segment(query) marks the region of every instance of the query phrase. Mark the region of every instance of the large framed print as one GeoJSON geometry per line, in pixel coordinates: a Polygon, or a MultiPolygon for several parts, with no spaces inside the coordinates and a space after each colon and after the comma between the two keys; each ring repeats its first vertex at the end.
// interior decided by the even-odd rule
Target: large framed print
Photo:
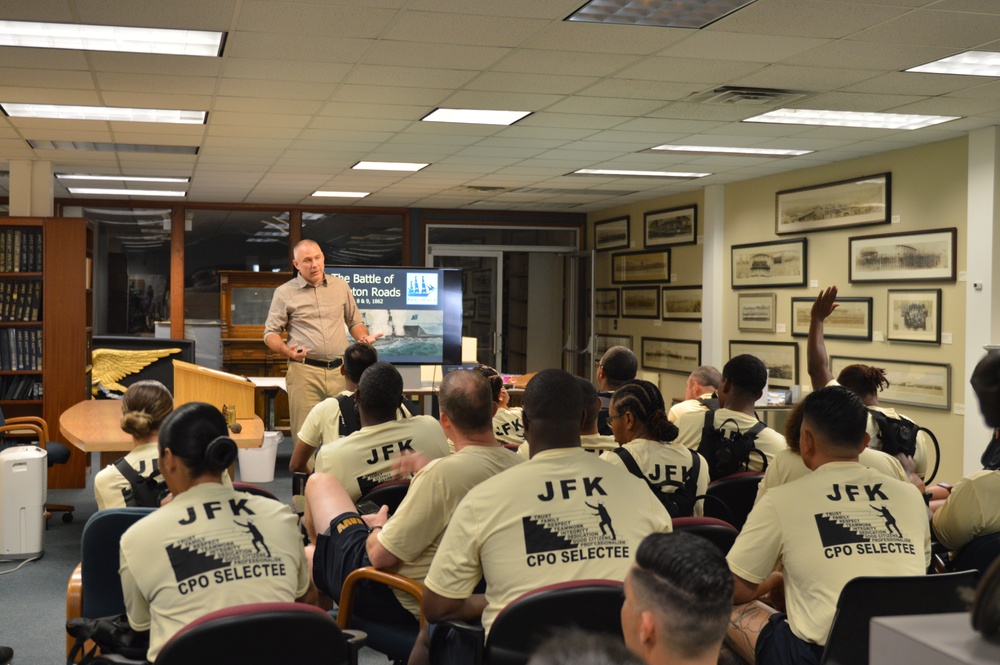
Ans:
{"type": "Polygon", "coordinates": [[[737,245],[732,246],[731,264],[732,274],[732,289],[805,286],[807,277],[807,238],[794,239],[737,245]]]}
{"type": "Polygon", "coordinates": [[[776,293],[760,293],[756,294],[740,293],[738,297],[738,330],[749,332],[775,332],[776,326],[776,293]]]}
{"type": "MultiPolygon", "coordinates": [[[[873,297],[846,297],[836,299],[837,306],[824,322],[824,337],[834,339],[872,340],[873,326],[872,321],[873,297]]],[[[791,298],[791,335],[804,337],[808,336],[814,298],[791,298]]]]}
{"type": "Polygon", "coordinates": [[[790,387],[798,383],[799,368],[798,353],[798,342],[758,342],[738,341],[732,340],[730,344],[730,358],[744,354],[752,355],[760,359],[768,370],[768,387],[790,387]]]}
{"type": "Polygon", "coordinates": [[[957,228],[947,228],[938,230],[849,237],[849,279],[850,283],[869,282],[955,282],[957,278],[956,256],[957,252],[957,228]]]}
{"type": "Polygon", "coordinates": [[[659,338],[650,338],[642,337],[641,342],[641,363],[644,370],[659,371],[688,375],[701,364],[701,345],[699,341],[659,338]]]}
{"type": "Polygon", "coordinates": [[[598,288],[594,290],[596,294],[595,301],[595,317],[616,318],[620,316],[620,293],[618,288],[598,288]]]}
{"type": "Polygon", "coordinates": [[[661,314],[663,320],[702,321],[702,306],[703,288],[698,286],[661,287],[661,299],[662,303],[661,314]]]}
{"type": "Polygon", "coordinates": [[[847,365],[860,364],[878,367],[884,370],[890,386],[878,394],[879,403],[884,402],[918,406],[946,410],[951,409],[950,396],[950,379],[951,365],[945,364],[833,356],[830,359],[831,372],[836,377],[847,365]]]}
{"type": "Polygon", "coordinates": [[[695,244],[697,240],[697,205],[653,211],[644,214],[644,247],[648,248],[661,246],[695,244]]]}
{"type": "Polygon", "coordinates": [[[630,244],[630,215],[617,218],[595,222],[594,227],[594,248],[598,251],[629,248],[630,244]]]}
{"type": "Polygon", "coordinates": [[[619,253],[612,255],[612,283],[619,284],[642,283],[670,283],[670,249],[665,249],[660,251],[619,253]]]}
{"type": "Polygon", "coordinates": [[[593,356],[598,362],[605,352],[612,347],[617,346],[622,346],[631,350],[633,347],[633,337],[625,335],[609,335],[597,334],[595,337],[595,347],[593,352],[593,356]]]}
{"type": "Polygon", "coordinates": [[[621,317],[626,318],[659,318],[660,311],[659,306],[659,287],[653,286],[651,287],[623,287],[621,295],[621,317]]]}
{"type": "Polygon", "coordinates": [[[777,235],[794,234],[847,227],[886,224],[891,222],[891,173],[882,173],[841,181],[776,192],[776,208],[775,231],[777,235]]]}
{"type": "Polygon", "coordinates": [[[887,340],[892,341],[914,342],[936,344],[941,344],[941,315],[942,289],[903,289],[897,290],[889,289],[888,294],[888,323],[887,340]]]}

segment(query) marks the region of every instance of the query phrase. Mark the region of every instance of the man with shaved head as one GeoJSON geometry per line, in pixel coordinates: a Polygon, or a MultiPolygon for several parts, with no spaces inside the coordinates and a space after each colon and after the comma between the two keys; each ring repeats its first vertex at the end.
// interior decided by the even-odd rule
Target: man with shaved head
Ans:
{"type": "Polygon", "coordinates": [[[561,370],[549,369],[538,373],[527,385],[524,395],[524,425],[532,459],[484,482],[469,492],[456,509],[425,581],[424,613],[430,623],[451,619],[475,620],[481,618],[487,632],[500,609],[529,590],[564,581],[590,579],[624,580],[640,542],[649,533],[671,531],[670,517],[643,481],[581,449],[580,425],[585,405],[577,378],[561,370]],[[486,580],[486,596],[472,593],[482,577],[486,580]]]}

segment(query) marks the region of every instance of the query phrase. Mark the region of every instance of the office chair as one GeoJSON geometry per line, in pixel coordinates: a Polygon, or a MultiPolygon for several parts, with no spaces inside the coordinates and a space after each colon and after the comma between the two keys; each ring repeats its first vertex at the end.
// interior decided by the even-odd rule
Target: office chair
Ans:
{"type": "Polygon", "coordinates": [[[978,571],[959,572],[933,575],[885,577],[857,577],[846,584],[838,600],[836,613],[820,665],[868,665],[870,622],[873,617],[951,613],[968,611],[974,595],[979,575],[978,571]]]}
{"type": "Polygon", "coordinates": [[[233,481],[232,484],[234,490],[268,498],[278,501],[280,501],[276,495],[268,489],[255,484],[241,481],[233,481]]]}
{"type": "MultiPolygon", "coordinates": [[[[78,617],[97,618],[125,613],[125,609],[119,573],[119,542],[126,529],[156,509],[152,508],[125,507],[102,510],[92,515],[85,524],[81,538],[81,561],[72,573],[67,586],[66,605],[66,620],[78,617]]],[[[67,655],[75,640],[67,635],[67,655]]]]}
{"type": "Polygon", "coordinates": [[[355,629],[363,631],[367,636],[366,646],[384,654],[396,664],[406,664],[415,642],[424,616],[421,611],[420,622],[413,621],[411,625],[381,622],[376,619],[355,614],[353,610],[355,598],[359,592],[359,584],[363,581],[387,585],[412,595],[422,607],[422,602],[424,589],[423,585],[405,576],[378,570],[370,566],[357,569],[348,575],[343,585],[337,609],[330,612],[336,615],[337,624],[343,629],[355,629]]]}
{"type": "Polygon", "coordinates": [[[603,633],[623,641],[620,616],[623,599],[623,586],[621,582],[609,580],[580,580],[550,585],[524,594],[507,605],[497,616],[485,641],[483,628],[460,622],[445,622],[437,624],[431,638],[430,655],[431,665],[444,665],[450,663],[467,663],[471,665],[525,665],[533,652],[556,628],[575,627],[590,633],[603,633]]]}
{"type": "Polygon", "coordinates": [[[680,517],[671,519],[674,531],[684,531],[703,538],[711,542],[718,547],[723,554],[728,554],[739,532],[735,527],[721,519],[709,517],[680,517]]]}
{"type": "Polygon", "coordinates": [[[369,501],[379,506],[386,505],[389,507],[389,515],[393,514],[398,508],[407,494],[410,484],[410,479],[401,479],[381,483],[372,488],[360,496],[357,503],[365,501],[369,501]]]}
{"type": "MultiPolygon", "coordinates": [[[[5,418],[1,407],[0,409],[0,449],[14,445],[24,445],[19,443],[8,443],[4,439],[29,439],[37,441],[38,446],[47,451],[46,462],[48,468],[56,464],[66,464],[70,458],[70,451],[68,447],[50,439],[48,426],[45,420],[36,416],[22,416],[5,418]]],[[[66,523],[72,523],[74,506],[66,504],[45,503],[46,513],[63,512],[62,519],[66,523]]]]}
{"type": "Polygon", "coordinates": [[[719,478],[709,483],[706,492],[704,504],[704,515],[726,521],[738,530],[741,530],[754,504],[760,480],[763,476],[763,472],[746,471],[719,478]]]}

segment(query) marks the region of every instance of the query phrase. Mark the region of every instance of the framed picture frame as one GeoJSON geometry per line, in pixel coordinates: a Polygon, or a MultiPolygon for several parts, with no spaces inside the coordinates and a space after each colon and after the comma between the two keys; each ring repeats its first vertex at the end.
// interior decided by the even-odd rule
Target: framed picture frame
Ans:
{"type": "Polygon", "coordinates": [[[756,342],[731,340],[729,346],[730,358],[744,354],[750,354],[760,359],[768,369],[768,387],[790,387],[798,383],[799,369],[798,342],[756,342]]]}
{"type": "Polygon", "coordinates": [[[697,204],[693,205],[653,211],[644,213],[644,247],[649,248],[662,246],[696,244],[697,240],[697,204]]]}
{"type": "Polygon", "coordinates": [[[492,271],[487,269],[481,269],[470,272],[470,281],[471,293],[476,294],[489,294],[493,291],[491,282],[493,275],[492,271]]]}
{"type": "Polygon", "coordinates": [[[738,293],[738,330],[746,332],[775,332],[776,326],[776,293],[738,293]]]}
{"type": "Polygon", "coordinates": [[[688,375],[701,364],[701,342],[697,341],[663,338],[655,338],[641,337],[641,354],[640,358],[643,369],[688,375]]]}
{"type": "Polygon", "coordinates": [[[846,227],[888,224],[891,220],[891,173],[886,172],[867,176],[776,192],[775,234],[782,235],[828,230],[846,227]]]}
{"type": "Polygon", "coordinates": [[[849,282],[854,283],[891,282],[955,282],[957,278],[957,228],[948,228],[926,231],[849,237],[849,282]]]}
{"type": "Polygon", "coordinates": [[[649,252],[643,251],[612,254],[612,284],[649,283],[670,283],[670,249],[649,252]]]}
{"type": "Polygon", "coordinates": [[[626,216],[595,222],[594,227],[594,250],[599,251],[628,248],[630,244],[630,216],[626,216]]]}
{"type": "Polygon", "coordinates": [[[911,342],[935,344],[941,344],[942,300],[942,289],[890,289],[887,293],[888,324],[887,337],[889,341],[911,342]]]}
{"type": "Polygon", "coordinates": [[[831,373],[836,376],[847,366],[853,364],[863,364],[883,368],[890,383],[889,387],[879,393],[879,403],[884,402],[947,410],[951,409],[951,366],[947,364],[835,356],[831,356],[830,361],[831,373]]]}
{"type": "Polygon", "coordinates": [[[623,346],[630,349],[633,349],[633,337],[629,335],[610,335],[596,334],[593,355],[596,360],[599,360],[607,350],[614,346],[623,346]]]}
{"type": "Polygon", "coordinates": [[[595,291],[594,309],[596,317],[611,318],[616,318],[620,316],[620,291],[616,288],[597,288],[595,291]]]}
{"type": "Polygon", "coordinates": [[[462,299],[463,309],[463,319],[469,319],[474,318],[475,314],[476,304],[476,297],[471,297],[462,299]]]}
{"type": "Polygon", "coordinates": [[[667,286],[661,287],[661,320],[702,321],[702,306],[703,290],[701,285],[695,286],[679,286],[673,287],[667,286]]]}
{"type": "Polygon", "coordinates": [[[491,311],[490,303],[491,305],[491,298],[487,295],[476,295],[476,313],[475,318],[482,320],[488,320],[490,317],[491,311]]]}
{"type": "MultiPolygon", "coordinates": [[[[838,297],[835,302],[838,306],[824,322],[824,337],[831,339],[847,339],[871,341],[873,334],[873,297],[838,297]]],[[[808,337],[812,308],[815,298],[791,298],[791,336],[808,337]]]]}
{"type": "Polygon", "coordinates": [[[806,286],[807,276],[807,238],[793,239],[736,245],[731,247],[731,285],[733,289],[806,286]]]}
{"type": "Polygon", "coordinates": [[[660,317],[660,295],[658,286],[650,287],[622,287],[621,292],[621,317],[626,318],[640,318],[655,319],[660,317]]]}

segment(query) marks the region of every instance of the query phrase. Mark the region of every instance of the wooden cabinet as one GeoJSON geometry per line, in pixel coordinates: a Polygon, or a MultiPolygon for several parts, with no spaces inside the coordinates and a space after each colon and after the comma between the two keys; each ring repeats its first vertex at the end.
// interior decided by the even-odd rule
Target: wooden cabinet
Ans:
{"type": "Polygon", "coordinates": [[[22,331],[21,358],[17,365],[5,364],[12,369],[0,370],[0,404],[6,416],[34,415],[45,418],[52,438],[68,445],[72,453],[68,464],[50,467],[48,480],[49,488],[83,488],[86,481],[86,455],[63,439],[59,431],[59,416],[69,407],[90,397],[90,354],[92,333],[93,227],[82,218],[0,218],[0,240],[4,245],[3,259],[0,263],[0,286],[16,289],[24,283],[40,284],[36,321],[32,313],[17,315],[28,320],[0,320],[0,333],[14,339],[16,354],[18,331],[22,331]],[[26,395],[22,389],[25,385],[30,386],[26,395]]]}

